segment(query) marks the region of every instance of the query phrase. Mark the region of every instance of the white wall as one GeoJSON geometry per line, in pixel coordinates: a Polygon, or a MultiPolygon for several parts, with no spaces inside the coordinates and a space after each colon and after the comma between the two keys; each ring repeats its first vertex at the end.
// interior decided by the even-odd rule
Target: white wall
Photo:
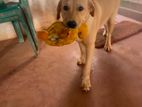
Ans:
{"type": "MultiPolygon", "coordinates": [[[[40,26],[47,26],[47,22],[48,24],[53,22],[55,20],[56,14],[56,6],[58,2],[58,0],[29,0],[30,5],[32,12],[34,20],[34,23],[37,30],[38,30],[42,27],[40,26]]],[[[15,31],[14,31],[13,27],[9,21],[8,23],[6,23],[0,24],[0,40],[3,40],[12,38],[16,37],[15,31]]],[[[17,0],[5,0],[5,2],[14,1],[19,1],[17,0]]]]}

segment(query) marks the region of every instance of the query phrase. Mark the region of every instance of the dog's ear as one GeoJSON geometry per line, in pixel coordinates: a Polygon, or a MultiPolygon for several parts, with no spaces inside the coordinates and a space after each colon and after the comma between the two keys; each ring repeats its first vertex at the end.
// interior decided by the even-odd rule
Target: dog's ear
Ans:
{"type": "Polygon", "coordinates": [[[61,1],[63,0],[60,0],[57,7],[57,15],[56,19],[59,20],[60,18],[61,6],[61,1]]]}
{"type": "Polygon", "coordinates": [[[89,8],[90,14],[93,18],[94,17],[95,11],[94,3],[93,0],[89,0],[89,8]]]}

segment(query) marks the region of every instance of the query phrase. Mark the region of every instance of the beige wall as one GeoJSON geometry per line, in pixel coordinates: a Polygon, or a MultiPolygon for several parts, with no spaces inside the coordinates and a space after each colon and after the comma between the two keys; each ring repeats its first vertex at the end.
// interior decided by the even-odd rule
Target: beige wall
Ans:
{"type": "MultiPolygon", "coordinates": [[[[56,6],[58,2],[58,0],[29,0],[30,6],[32,11],[34,22],[34,24],[36,28],[36,30],[39,30],[41,27],[48,26],[48,24],[53,22],[55,20],[56,16],[56,6]]],[[[16,36],[15,32],[10,22],[6,23],[0,24],[0,40],[3,40],[13,38],[16,36]]],[[[19,1],[17,0],[5,0],[6,2],[11,1],[19,1]]]]}

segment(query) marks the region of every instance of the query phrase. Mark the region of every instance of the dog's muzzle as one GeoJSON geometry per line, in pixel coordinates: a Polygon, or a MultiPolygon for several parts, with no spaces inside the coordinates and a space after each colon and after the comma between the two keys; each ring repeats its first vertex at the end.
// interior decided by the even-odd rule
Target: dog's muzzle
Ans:
{"type": "Polygon", "coordinates": [[[77,24],[73,19],[72,21],[68,21],[67,23],[67,27],[72,28],[76,28],[77,24]]]}

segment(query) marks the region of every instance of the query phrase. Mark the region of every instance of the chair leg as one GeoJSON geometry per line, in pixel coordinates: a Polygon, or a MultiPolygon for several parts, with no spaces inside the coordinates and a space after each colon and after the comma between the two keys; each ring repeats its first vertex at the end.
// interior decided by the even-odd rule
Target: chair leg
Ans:
{"type": "Polygon", "coordinates": [[[20,25],[18,21],[12,21],[12,23],[13,25],[18,38],[19,43],[23,43],[24,41],[24,40],[21,28],[20,29],[20,25]]]}
{"type": "Polygon", "coordinates": [[[35,28],[33,23],[32,16],[30,12],[30,9],[28,7],[24,9],[22,9],[26,19],[27,23],[28,26],[31,32],[32,36],[33,39],[36,45],[37,49],[39,49],[38,39],[37,36],[35,28]]]}
{"type": "Polygon", "coordinates": [[[38,55],[39,51],[36,45],[34,40],[33,39],[29,29],[28,30],[28,26],[24,18],[22,18],[21,21],[21,23],[23,27],[28,39],[31,44],[36,56],[38,55]]]}

